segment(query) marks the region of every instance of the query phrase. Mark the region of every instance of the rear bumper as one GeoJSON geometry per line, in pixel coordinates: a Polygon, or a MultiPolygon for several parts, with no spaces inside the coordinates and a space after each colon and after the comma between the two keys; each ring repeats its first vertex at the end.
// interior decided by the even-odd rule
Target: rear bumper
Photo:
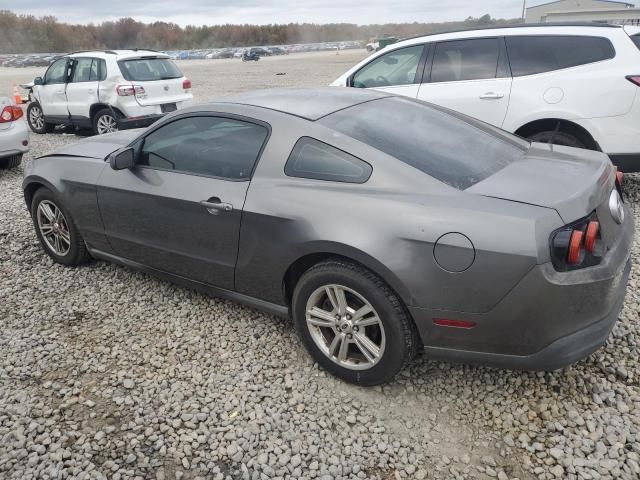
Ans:
{"type": "MultiPolygon", "coordinates": [[[[425,347],[425,351],[430,357],[470,364],[475,364],[503,368],[541,371],[557,370],[585,358],[605,344],[608,337],[622,310],[626,289],[621,289],[619,296],[612,310],[602,319],[584,328],[555,341],[536,353],[522,356],[458,350],[434,347],[425,347]]],[[[622,284],[626,285],[630,273],[631,265],[630,259],[626,264],[624,271],[622,284]]]]}
{"type": "Polygon", "coordinates": [[[29,130],[25,121],[21,119],[14,122],[7,128],[0,130],[0,159],[29,151],[29,130]],[[23,145],[23,142],[27,142],[27,145],[23,145]]]}
{"type": "Polygon", "coordinates": [[[148,127],[164,116],[164,114],[154,114],[152,115],[148,115],[137,117],[123,118],[118,120],[118,126],[119,130],[123,130],[148,127]]]}
{"type": "Polygon", "coordinates": [[[628,154],[610,154],[609,156],[613,164],[617,166],[620,171],[627,173],[640,172],[640,153],[630,153],[628,154]]]}

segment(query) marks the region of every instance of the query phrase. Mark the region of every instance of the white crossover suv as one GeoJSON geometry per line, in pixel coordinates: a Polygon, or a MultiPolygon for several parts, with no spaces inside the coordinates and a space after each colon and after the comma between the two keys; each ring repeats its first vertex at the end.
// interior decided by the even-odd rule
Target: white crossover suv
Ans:
{"type": "Polygon", "coordinates": [[[56,125],[69,125],[82,128],[92,128],[96,134],[110,133],[119,129],[146,127],[165,114],[188,105],[192,102],[191,83],[167,55],[147,50],[108,50],[80,52],[64,56],[51,64],[43,77],[35,78],[31,96],[32,100],[27,109],[27,119],[32,130],[37,133],[48,133],[56,125]]]}
{"type": "Polygon", "coordinates": [[[365,59],[334,82],[334,86],[372,88],[420,99],[467,114],[531,140],[604,151],[622,171],[640,171],[640,27],[599,24],[541,24],[454,32],[412,38],[389,46],[365,59]]]}
{"type": "Polygon", "coordinates": [[[8,97],[0,96],[0,169],[11,168],[18,166],[21,162],[22,157],[29,149],[29,131],[24,120],[23,110],[19,106],[13,105],[11,101],[8,97]]]}

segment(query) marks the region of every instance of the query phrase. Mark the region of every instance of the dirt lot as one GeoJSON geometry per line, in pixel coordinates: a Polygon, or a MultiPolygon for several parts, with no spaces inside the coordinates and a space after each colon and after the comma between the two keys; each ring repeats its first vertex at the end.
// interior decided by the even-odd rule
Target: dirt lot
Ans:
{"type": "MultiPolygon", "coordinates": [[[[227,479],[313,478],[515,479],[569,479],[640,478],[640,309],[639,280],[640,236],[637,231],[631,282],[622,316],[605,348],[571,368],[552,373],[515,372],[442,363],[420,357],[389,386],[367,389],[349,386],[321,372],[300,345],[290,322],[224,301],[208,297],[102,261],[72,270],[53,263],[40,249],[22,198],[20,169],[0,173],[0,478],[227,479]]],[[[247,89],[277,86],[326,85],[366,54],[359,51],[292,55],[245,63],[236,59],[180,62],[181,69],[192,81],[197,102],[247,89]]],[[[62,144],[80,140],[74,135],[58,133],[32,137],[32,156],[41,155],[62,144]]],[[[0,69],[0,90],[10,92],[12,82],[30,81],[44,69],[0,69]]],[[[640,221],[640,176],[627,176],[627,188],[637,225],[640,221]]]]}

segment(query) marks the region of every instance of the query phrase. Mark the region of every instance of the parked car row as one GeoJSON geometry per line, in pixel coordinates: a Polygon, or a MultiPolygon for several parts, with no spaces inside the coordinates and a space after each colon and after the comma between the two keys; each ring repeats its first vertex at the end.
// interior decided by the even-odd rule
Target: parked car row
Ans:
{"type": "Polygon", "coordinates": [[[0,66],[7,67],[44,67],[49,65],[58,58],[60,58],[61,54],[32,54],[30,55],[0,55],[0,66]]]}

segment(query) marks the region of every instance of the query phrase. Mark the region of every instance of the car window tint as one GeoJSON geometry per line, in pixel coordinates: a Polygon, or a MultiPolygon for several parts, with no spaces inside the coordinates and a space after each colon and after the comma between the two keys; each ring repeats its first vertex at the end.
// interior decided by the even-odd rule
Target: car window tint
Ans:
{"type": "Polygon", "coordinates": [[[358,88],[366,88],[413,84],[414,83],[417,70],[424,47],[423,45],[418,45],[392,51],[375,59],[361,69],[354,75],[352,85],[358,88]]]}
{"type": "Polygon", "coordinates": [[[640,50],[640,34],[637,34],[630,37],[632,41],[633,41],[637,48],[638,47],[640,50]]]}
{"type": "Polygon", "coordinates": [[[587,64],[613,58],[615,54],[615,50],[609,40],[602,38],[583,36],[557,36],[522,36],[506,37],[508,52],[513,76],[519,76],[535,74],[587,64]]]}
{"type": "Polygon", "coordinates": [[[67,59],[65,58],[56,61],[50,66],[45,75],[45,83],[48,84],[65,83],[67,76],[67,59]]]}
{"type": "Polygon", "coordinates": [[[74,63],[72,78],[71,82],[86,82],[91,81],[92,66],[94,63],[94,59],[90,58],[77,58],[74,63]]]}
{"type": "Polygon", "coordinates": [[[289,176],[321,180],[352,183],[363,183],[368,180],[372,172],[372,167],[367,163],[341,150],[309,137],[302,137],[296,144],[285,166],[285,174],[289,176]]]}
{"type": "Polygon", "coordinates": [[[496,78],[500,49],[499,39],[478,39],[454,41],[439,43],[436,47],[431,76],[431,82],[447,82],[496,78]]]}
{"type": "Polygon", "coordinates": [[[268,135],[268,129],[264,126],[229,118],[201,116],[180,119],[163,126],[146,137],[139,160],[140,164],[157,168],[237,180],[242,180],[250,177],[262,147],[268,135]]]}
{"type": "Polygon", "coordinates": [[[122,74],[125,79],[129,81],[155,81],[159,80],[181,78],[182,74],[176,65],[171,60],[163,58],[144,58],[138,59],[123,60],[118,62],[122,74]]]}
{"type": "Polygon", "coordinates": [[[389,97],[356,105],[321,118],[318,122],[371,146],[453,187],[463,190],[479,182],[520,158],[529,147],[529,143],[509,134],[490,127],[481,122],[416,100],[400,97],[389,97]]]}

